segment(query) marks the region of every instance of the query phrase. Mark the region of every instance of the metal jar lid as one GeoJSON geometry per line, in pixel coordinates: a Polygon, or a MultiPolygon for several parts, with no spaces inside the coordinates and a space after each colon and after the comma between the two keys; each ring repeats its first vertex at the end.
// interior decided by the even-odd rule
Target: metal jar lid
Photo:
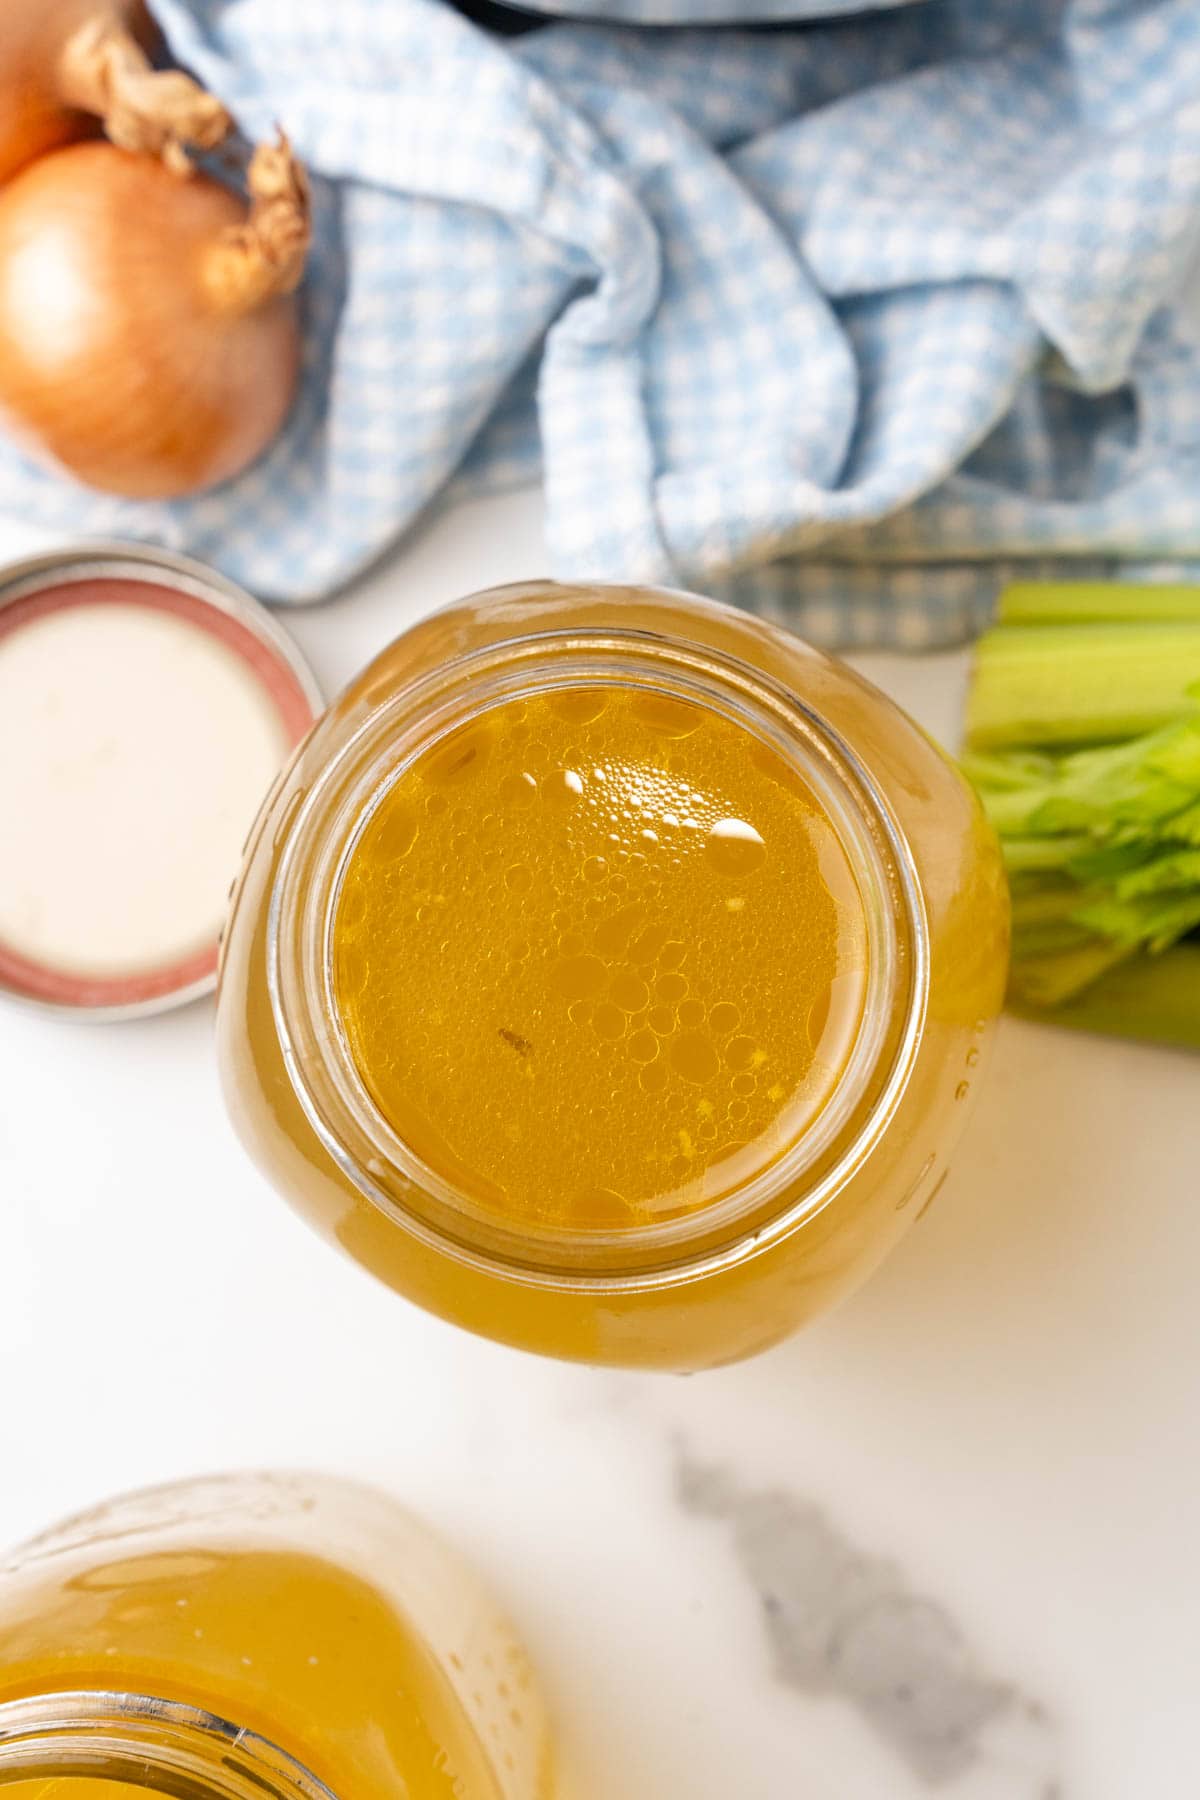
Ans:
{"type": "Polygon", "coordinates": [[[293,643],[267,611],[233,583],[192,559],[136,544],[91,542],[0,567],[0,993],[82,1019],[137,1017],[183,1003],[214,989],[225,899],[258,806],[323,705],[316,681],[293,643]]]}

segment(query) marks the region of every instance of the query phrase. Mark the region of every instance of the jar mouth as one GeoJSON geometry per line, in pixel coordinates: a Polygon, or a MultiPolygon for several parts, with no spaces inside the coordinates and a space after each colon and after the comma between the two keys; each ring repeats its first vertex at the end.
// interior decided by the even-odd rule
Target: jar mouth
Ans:
{"type": "Polygon", "coordinates": [[[267,1740],[199,1708],[146,1695],[103,1690],[71,1690],[0,1703],[0,1793],[13,1781],[70,1777],[114,1781],[181,1800],[337,1800],[330,1789],[291,1756],[267,1740]]]}
{"type": "Polygon", "coordinates": [[[923,1024],[928,984],[928,937],[921,893],[906,840],[871,776],[841,737],[793,692],[748,664],[703,644],[628,628],[534,632],[491,644],[401,688],[372,714],[327,766],[287,823],[266,926],[268,987],[284,1060],[299,1102],[327,1152],[356,1189],[403,1229],[474,1267],[557,1288],[618,1289],[669,1285],[753,1254],[825,1205],[885,1128],[903,1091],[923,1024]],[[812,787],[851,861],[863,897],[868,936],[867,989],[857,1034],[833,1093],[800,1136],[731,1193],[659,1222],[610,1231],[500,1219],[423,1162],[376,1108],[350,1051],[333,986],[333,926],[342,879],[355,847],[379,799],[420,753],[497,705],[564,688],[600,685],[639,687],[719,711],[783,756],[812,787]]]}

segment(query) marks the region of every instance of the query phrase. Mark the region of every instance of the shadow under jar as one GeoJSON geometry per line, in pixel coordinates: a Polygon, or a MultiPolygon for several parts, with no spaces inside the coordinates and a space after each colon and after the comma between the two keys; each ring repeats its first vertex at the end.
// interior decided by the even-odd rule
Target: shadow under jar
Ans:
{"type": "Polygon", "coordinates": [[[187,1800],[397,1800],[548,1800],[555,1787],[545,1717],[524,1651],[472,1573],[419,1522],[382,1495],[341,1482],[309,1476],[249,1475],[197,1480],[127,1496],[61,1525],[0,1562],[0,1800],[144,1800],[156,1793],[187,1800]]]}
{"type": "Polygon", "coordinates": [[[747,1356],[788,1335],[859,1283],[932,1199],[965,1119],[1005,984],[1008,893],[991,831],[955,767],[893,703],[850,670],[774,626],[692,596],[651,589],[534,583],[479,594],[427,619],[388,648],[326,713],[269,799],[249,844],[226,935],[218,1021],[225,1094],[240,1135],[262,1169],[313,1224],[401,1294],[468,1329],[541,1353],[599,1363],[691,1370],[747,1356]]]}

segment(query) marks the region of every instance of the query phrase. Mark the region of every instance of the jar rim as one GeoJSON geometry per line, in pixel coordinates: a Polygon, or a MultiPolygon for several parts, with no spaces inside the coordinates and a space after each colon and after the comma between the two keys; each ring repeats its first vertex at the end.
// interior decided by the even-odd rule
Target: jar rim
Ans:
{"type": "Polygon", "coordinates": [[[330,1789],[292,1756],[266,1738],[193,1705],[146,1694],[103,1689],[71,1689],[0,1702],[0,1793],[11,1782],[41,1777],[72,1776],[114,1781],[191,1800],[337,1800],[330,1789]]]}
{"type": "MultiPolygon", "coordinates": [[[[610,626],[523,632],[459,656],[398,689],[342,745],[288,821],[267,911],[267,982],[284,1064],[300,1105],[324,1148],[354,1188],[399,1226],[463,1263],[544,1287],[627,1292],[675,1285],[756,1254],[825,1207],[878,1140],[904,1093],[923,1027],[929,984],[929,937],[922,892],[906,837],[869,769],[822,715],[774,677],[721,649],[662,633],[610,626]],[[717,689],[789,726],[793,765],[802,742],[812,759],[801,767],[809,780],[818,768],[856,830],[878,892],[877,927],[893,933],[890,960],[875,940],[869,962],[877,986],[864,1008],[861,1036],[828,1104],[784,1152],[731,1194],[660,1225],[617,1232],[558,1232],[557,1259],[547,1255],[549,1233],[496,1225],[402,1143],[373,1105],[351,1056],[332,993],[330,929],[340,877],[362,820],[383,787],[441,736],[508,697],[605,679],[603,656],[651,666],[658,690],[677,694],[682,677],[708,680],[707,703],[717,689]],[[856,1129],[831,1161],[819,1160],[869,1092],[873,1077],[878,1085],[856,1129]],[[419,712],[424,728],[416,746],[388,730],[401,714],[419,712]],[[884,1027],[894,1018],[901,975],[907,982],[902,1023],[885,1044],[884,1027]],[[324,831],[324,861],[315,879],[304,857],[324,831]],[[364,1154],[353,1154],[345,1140],[365,1125],[364,1154]],[[879,1059],[887,1050],[891,1064],[879,1079],[879,1059]],[[434,1210],[412,1204],[434,1196],[434,1210]],[[599,1267],[587,1259],[606,1252],[599,1267]]],[[[723,612],[695,596],[645,590],[723,612]]],[[[458,604],[479,606],[486,594],[458,604]]]]}

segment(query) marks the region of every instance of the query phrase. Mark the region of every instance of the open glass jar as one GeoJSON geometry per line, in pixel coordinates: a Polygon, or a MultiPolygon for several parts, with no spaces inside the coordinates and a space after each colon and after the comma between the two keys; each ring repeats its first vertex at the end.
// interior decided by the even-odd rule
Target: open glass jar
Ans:
{"type": "Polygon", "coordinates": [[[996,845],[972,795],[950,762],[889,700],[846,668],[771,625],[694,597],[656,590],[532,584],[486,592],[433,616],[387,649],[326,713],[267,802],[249,845],[225,940],[218,1027],[227,1100],[243,1140],[268,1175],[315,1225],[403,1295],[472,1330],[545,1353],[596,1362],[688,1369],[745,1356],[785,1336],[857,1284],[932,1199],[966,1115],[1006,977],[1008,902],[996,845]]]}
{"type": "Polygon", "coordinates": [[[261,1475],[196,1481],[127,1497],[56,1528],[0,1564],[0,1796],[7,1800],[136,1800],[155,1793],[196,1800],[423,1800],[548,1800],[554,1786],[545,1719],[524,1652],[472,1574],[412,1517],[375,1492],[317,1478],[261,1475]]]}

